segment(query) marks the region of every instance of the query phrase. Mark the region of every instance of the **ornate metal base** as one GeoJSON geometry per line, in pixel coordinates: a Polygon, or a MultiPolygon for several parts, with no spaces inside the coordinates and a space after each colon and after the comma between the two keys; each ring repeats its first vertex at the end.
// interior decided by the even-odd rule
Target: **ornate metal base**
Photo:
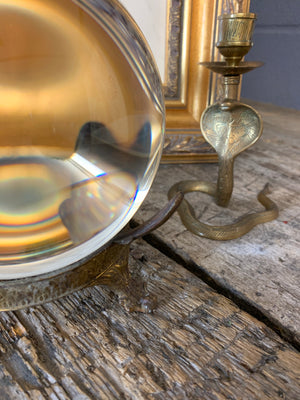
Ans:
{"type": "Polygon", "coordinates": [[[71,293],[76,290],[93,285],[102,284],[108,284],[113,281],[115,286],[121,286],[121,281],[125,285],[128,280],[128,263],[129,245],[125,245],[113,244],[87,262],[74,268],[74,266],[69,266],[58,272],[40,275],[28,278],[0,281],[0,310],[14,310],[26,307],[41,304],[62,297],[71,293]]]}
{"type": "Polygon", "coordinates": [[[130,311],[150,312],[155,308],[156,300],[147,293],[145,283],[141,281],[139,277],[134,277],[129,273],[128,264],[130,245],[132,241],[146,234],[162,225],[175,211],[178,207],[183,197],[182,193],[177,193],[165,207],[156,215],[144,224],[134,229],[124,230],[116,237],[113,242],[86,261],[82,260],[65,268],[49,273],[25,278],[9,280],[0,280],[0,311],[15,310],[48,302],[70,294],[75,291],[88,287],[98,285],[105,285],[110,287],[117,292],[124,307],[130,311]]]}

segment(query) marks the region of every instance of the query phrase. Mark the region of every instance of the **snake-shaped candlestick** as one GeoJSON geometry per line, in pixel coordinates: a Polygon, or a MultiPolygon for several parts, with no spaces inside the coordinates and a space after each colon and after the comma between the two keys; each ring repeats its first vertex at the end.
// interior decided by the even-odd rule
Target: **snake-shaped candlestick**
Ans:
{"type": "MultiPolygon", "coordinates": [[[[185,193],[196,191],[207,193],[214,197],[218,205],[227,207],[233,191],[233,170],[235,157],[255,143],[262,134],[262,120],[256,111],[251,107],[238,101],[238,93],[241,74],[248,72],[261,65],[261,63],[251,62],[241,62],[242,57],[248,52],[252,45],[251,38],[255,14],[237,14],[219,16],[220,25],[219,29],[220,35],[217,46],[227,62],[206,62],[201,64],[215,72],[223,75],[223,83],[224,95],[222,101],[206,108],[201,117],[201,131],[207,142],[216,150],[219,160],[219,168],[217,185],[208,182],[196,181],[183,181],[176,184],[169,190],[169,198],[177,191],[185,193]]],[[[278,217],[278,207],[266,195],[270,190],[268,184],[258,195],[259,202],[265,206],[266,211],[244,215],[235,223],[225,226],[211,226],[198,221],[190,204],[184,199],[178,210],[180,216],[183,223],[190,231],[199,236],[217,240],[226,240],[238,238],[248,232],[258,224],[273,220],[278,217]]]]}

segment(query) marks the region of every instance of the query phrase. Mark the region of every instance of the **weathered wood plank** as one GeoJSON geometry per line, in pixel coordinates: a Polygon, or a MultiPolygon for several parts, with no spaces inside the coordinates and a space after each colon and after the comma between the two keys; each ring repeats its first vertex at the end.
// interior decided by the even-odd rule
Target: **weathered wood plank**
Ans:
{"type": "Polygon", "coordinates": [[[0,313],[0,373],[1,399],[25,400],[50,399],[139,399],[143,400],[194,399],[247,399],[296,399],[300,397],[300,354],[263,324],[239,309],[234,303],[217,293],[188,271],[141,241],[133,245],[131,264],[148,283],[149,291],[158,297],[158,308],[154,314],[126,313],[108,288],[90,288],[55,302],[22,311],[0,313]]]}
{"type": "MultiPolygon", "coordinates": [[[[262,138],[251,148],[237,157],[235,167],[235,186],[232,199],[228,209],[218,207],[209,196],[199,193],[190,193],[187,197],[195,209],[196,215],[204,222],[218,225],[230,223],[244,213],[262,209],[256,199],[258,193],[268,181],[272,187],[271,197],[280,207],[280,214],[277,220],[257,227],[245,236],[234,241],[220,242],[200,238],[187,231],[176,215],[153,235],[166,244],[172,252],[181,256],[187,264],[196,266],[220,285],[236,294],[261,310],[291,340],[300,345],[300,270],[299,265],[300,229],[299,177],[300,165],[299,138],[300,112],[268,106],[257,106],[263,117],[265,129],[262,138]]],[[[167,199],[168,189],[177,181],[190,179],[216,181],[217,177],[217,165],[165,165],[161,167],[150,193],[136,219],[139,222],[146,219],[156,212],[167,199]]]]}

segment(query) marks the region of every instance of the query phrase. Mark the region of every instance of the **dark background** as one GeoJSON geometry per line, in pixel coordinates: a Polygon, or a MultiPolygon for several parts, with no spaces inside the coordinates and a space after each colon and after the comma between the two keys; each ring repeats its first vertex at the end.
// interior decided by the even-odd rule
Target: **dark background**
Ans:
{"type": "Polygon", "coordinates": [[[257,19],[253,39],[254,45],[246,57],[246,60],[261,61],[265,63],[265,65],[243,76],[242,93],[242,97],[263,102],[296,109],[300,110],[300,0],[251,0],[250,11],[257,13],[257,19]]]}

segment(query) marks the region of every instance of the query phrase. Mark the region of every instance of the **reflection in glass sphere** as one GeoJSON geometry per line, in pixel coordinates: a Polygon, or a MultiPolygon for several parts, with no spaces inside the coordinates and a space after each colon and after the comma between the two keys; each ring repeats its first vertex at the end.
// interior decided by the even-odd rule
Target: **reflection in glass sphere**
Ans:
{"type": "Polygon", "coordinates": [[[0,81],[1,85],[0,130],[0,279],[37,275],[85,260],[108,242],[125,226],[146,196],[158,166],[162,149],[164,125],[164,108],[160,81],[147,47],[138,30],[127,14],[115,0],[0,0],[0,81]]]}

